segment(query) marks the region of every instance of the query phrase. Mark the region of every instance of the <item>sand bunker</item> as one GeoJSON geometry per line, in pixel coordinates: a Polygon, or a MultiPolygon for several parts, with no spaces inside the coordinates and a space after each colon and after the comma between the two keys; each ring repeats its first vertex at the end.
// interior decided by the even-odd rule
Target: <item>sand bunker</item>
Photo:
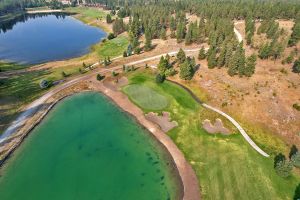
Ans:
{"type": "Polygon", "coordinates": [[[229,129],[228,129],[225,127],[224,126],[221,119],[217,118],[214,124],[212,124],[210,120],[207,119],[202,122],[203,127],[208,133],[215,134],[220,133],[225,135],[229,135],[230,133],[229,129]]]}
{"type": "Polygon", "coordinates": [[[158,125],[160,125],[159,126],[163,132],[167,132],[175,127],[179,126],[178,125],[176,121],[171,121],[170,114],[171,113],[166,112],[162,112],[162,114],[160,117],[157,113],[151,112],[145,115],[146,119],[158,125]]]}
{"type": "Polygon", "coordinates": [[[128,80],[127,78],[123,76],[124,77],[109,77],[104,80],[103,83],[104,86],[109,89],[115,91],[119,90],[120,88],[128,84],[128,80]]]}

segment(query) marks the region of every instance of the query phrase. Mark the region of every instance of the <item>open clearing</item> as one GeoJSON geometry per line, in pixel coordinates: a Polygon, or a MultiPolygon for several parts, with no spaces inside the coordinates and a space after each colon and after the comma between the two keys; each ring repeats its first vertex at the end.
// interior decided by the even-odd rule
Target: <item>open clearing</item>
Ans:
{"type": "MultiPolygon", "coordinates": [[[[281,199],[290,199],[294,196],[294,191],[299,181],[299,177],[295,175],[286,179],[279,177],[275,172],[273,168],[273,159],[263,157],[250,147],[246,142],[241,135],[237,134],[226,136],[208,134],[201,126],[203,119],[209,119],[213,121],[217,118],[221,118],[226,127],[230,127],[231,131],[236,131],[229,125],[227,120],[216,114],[198,105],[188,93],[179,87],[167,81],[162,84],[156,84],[154,76],[150,71],[146,72],[141,72],[137,71],[129,75],[129,80],[130,84],[136,84],[151,87],[170,100],[170,104],[164,111],[170,112],[171,119],[178,122],[178,126],[167,133],[185,155],[187,159],[192,165],[200,181],[201,188],[201,192],[203,199],[222,200],[243,199],[281,199]]],[[[147,111],[141,107],[145,112],[147,111]]]]}

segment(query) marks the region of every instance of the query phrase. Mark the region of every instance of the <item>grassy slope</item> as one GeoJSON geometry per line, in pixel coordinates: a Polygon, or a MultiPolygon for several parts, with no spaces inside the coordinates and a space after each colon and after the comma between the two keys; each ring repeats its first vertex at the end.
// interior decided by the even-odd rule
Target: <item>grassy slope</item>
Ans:
{"type": "Polygon", "coordinates": [[[211,115],[208,111],[196,103],[187,93],[177,86],[167,82],[159,85],[155,84],[153,76],[144,73],[136,72],[129,76],[130,84],[141,84],[150,87],[169,98],[171,103],[166,110],[171,113],[171,117],[179,123],[179,127],[172,130],[168,133],[177,145],[183,152],[192,165],[200,181],[201,188],[203,199],[222,200],[226,199],[230,200],[235,199],[291,199],[300,178],[293,176],[287,179],[284,179],[277,176],[273,168],[273,158],[265,158],[260,155],[247,144],[241,135],[237,134],[229,136],[216,136],[210,135],[203,130],[200,125],[203,118],[211,115]]]}

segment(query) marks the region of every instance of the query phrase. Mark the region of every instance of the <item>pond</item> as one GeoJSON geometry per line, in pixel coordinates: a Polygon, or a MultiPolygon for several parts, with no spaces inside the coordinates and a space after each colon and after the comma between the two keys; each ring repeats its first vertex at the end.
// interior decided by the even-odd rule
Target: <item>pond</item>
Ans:
{"type": "Polygon", "coordinates": [[[181,186],[176,169],[170,156],[157,140],[139,125],[129,116],[112,103],[104,96],[98,93],[91,92],[74,95],[65,99],[54,107],[45,118],[29,135],[8,161],[4,165],[0,172],[0,200],[24,200],[87,199],[91,200],[108,199],[114,199],[131,200],[135,199],[146,200],[160,199],[158,200],[180,199],[181,186]]]}
{"type": "Polygon", "coordinates": [[[0,60],[25,64],[36,64],[50,61],[67,59],[80,56],[89,52],[90,46],[98,42],[103,38],[106,37],[106,33],[101,29],[87,25],[66,14],[59,13],[61,14],[31,14],[19,16],[13,20],[4,22],[0,22],[0,60]]]}

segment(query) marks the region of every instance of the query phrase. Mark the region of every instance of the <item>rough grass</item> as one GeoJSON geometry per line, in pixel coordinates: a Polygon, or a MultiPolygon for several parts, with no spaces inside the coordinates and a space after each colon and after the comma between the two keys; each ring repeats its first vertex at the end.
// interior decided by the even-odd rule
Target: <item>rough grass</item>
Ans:
{"type": "Polygon", "coordinates": [[[97,52],[98,56],[102,59],[109,56],[112,58],[118,56],[122,55],[123,53],[127,48],[129,44],[128,38],[124,36],[120,36],[111,40],[106,40],[105,42],[95,45],[92,49],[92,50],[97,52]]]}
{"type": "Polygon", "coordinates": [[[133,84],[129,85],[124,88],[124,92],[129,96],[132,101],[141,107],[147,110],[161,110],[167,107],[168,105],[168,99],[162,95],[150,88],[146,86],[136,84],[133,84]]]}
{"type": "Polygon", "coordinates": [[[29,67],[29,66],[17,64],[18,63],[11,63],[1,62],[0,60],[0,72],[2,72],[14,70],[25,69],[23,68],[29,67]]]}
{"type": "Polygon", "coordinates": [[[170,105],[165,109],[171,113],[172,120],[176,120],[179,126],[168,132],[169,135],[181,150],[194,169],[200,182],[201,190],[203,199],[219,200],[246,199],[252,200],[265,199],[292,199],[296,187],[300,180],[298,176],[294,175],[286,179],[277,176],[273,168],[273,158],[264,158],[249,146],[240,134],[236,134],[228,136],[215,135],[211,135],[201,128],[201,124],[203,117],[220,117],[215,114],[211,114],[204,108],[196,103],[189,94],[182,89],[171,83],[155,84],[154,77],[150,72],[139,72],[137,71],[129,75],[129,80],[131,84],[138,84],[148,86],[166,96],[170,101],[170,105]]]}

